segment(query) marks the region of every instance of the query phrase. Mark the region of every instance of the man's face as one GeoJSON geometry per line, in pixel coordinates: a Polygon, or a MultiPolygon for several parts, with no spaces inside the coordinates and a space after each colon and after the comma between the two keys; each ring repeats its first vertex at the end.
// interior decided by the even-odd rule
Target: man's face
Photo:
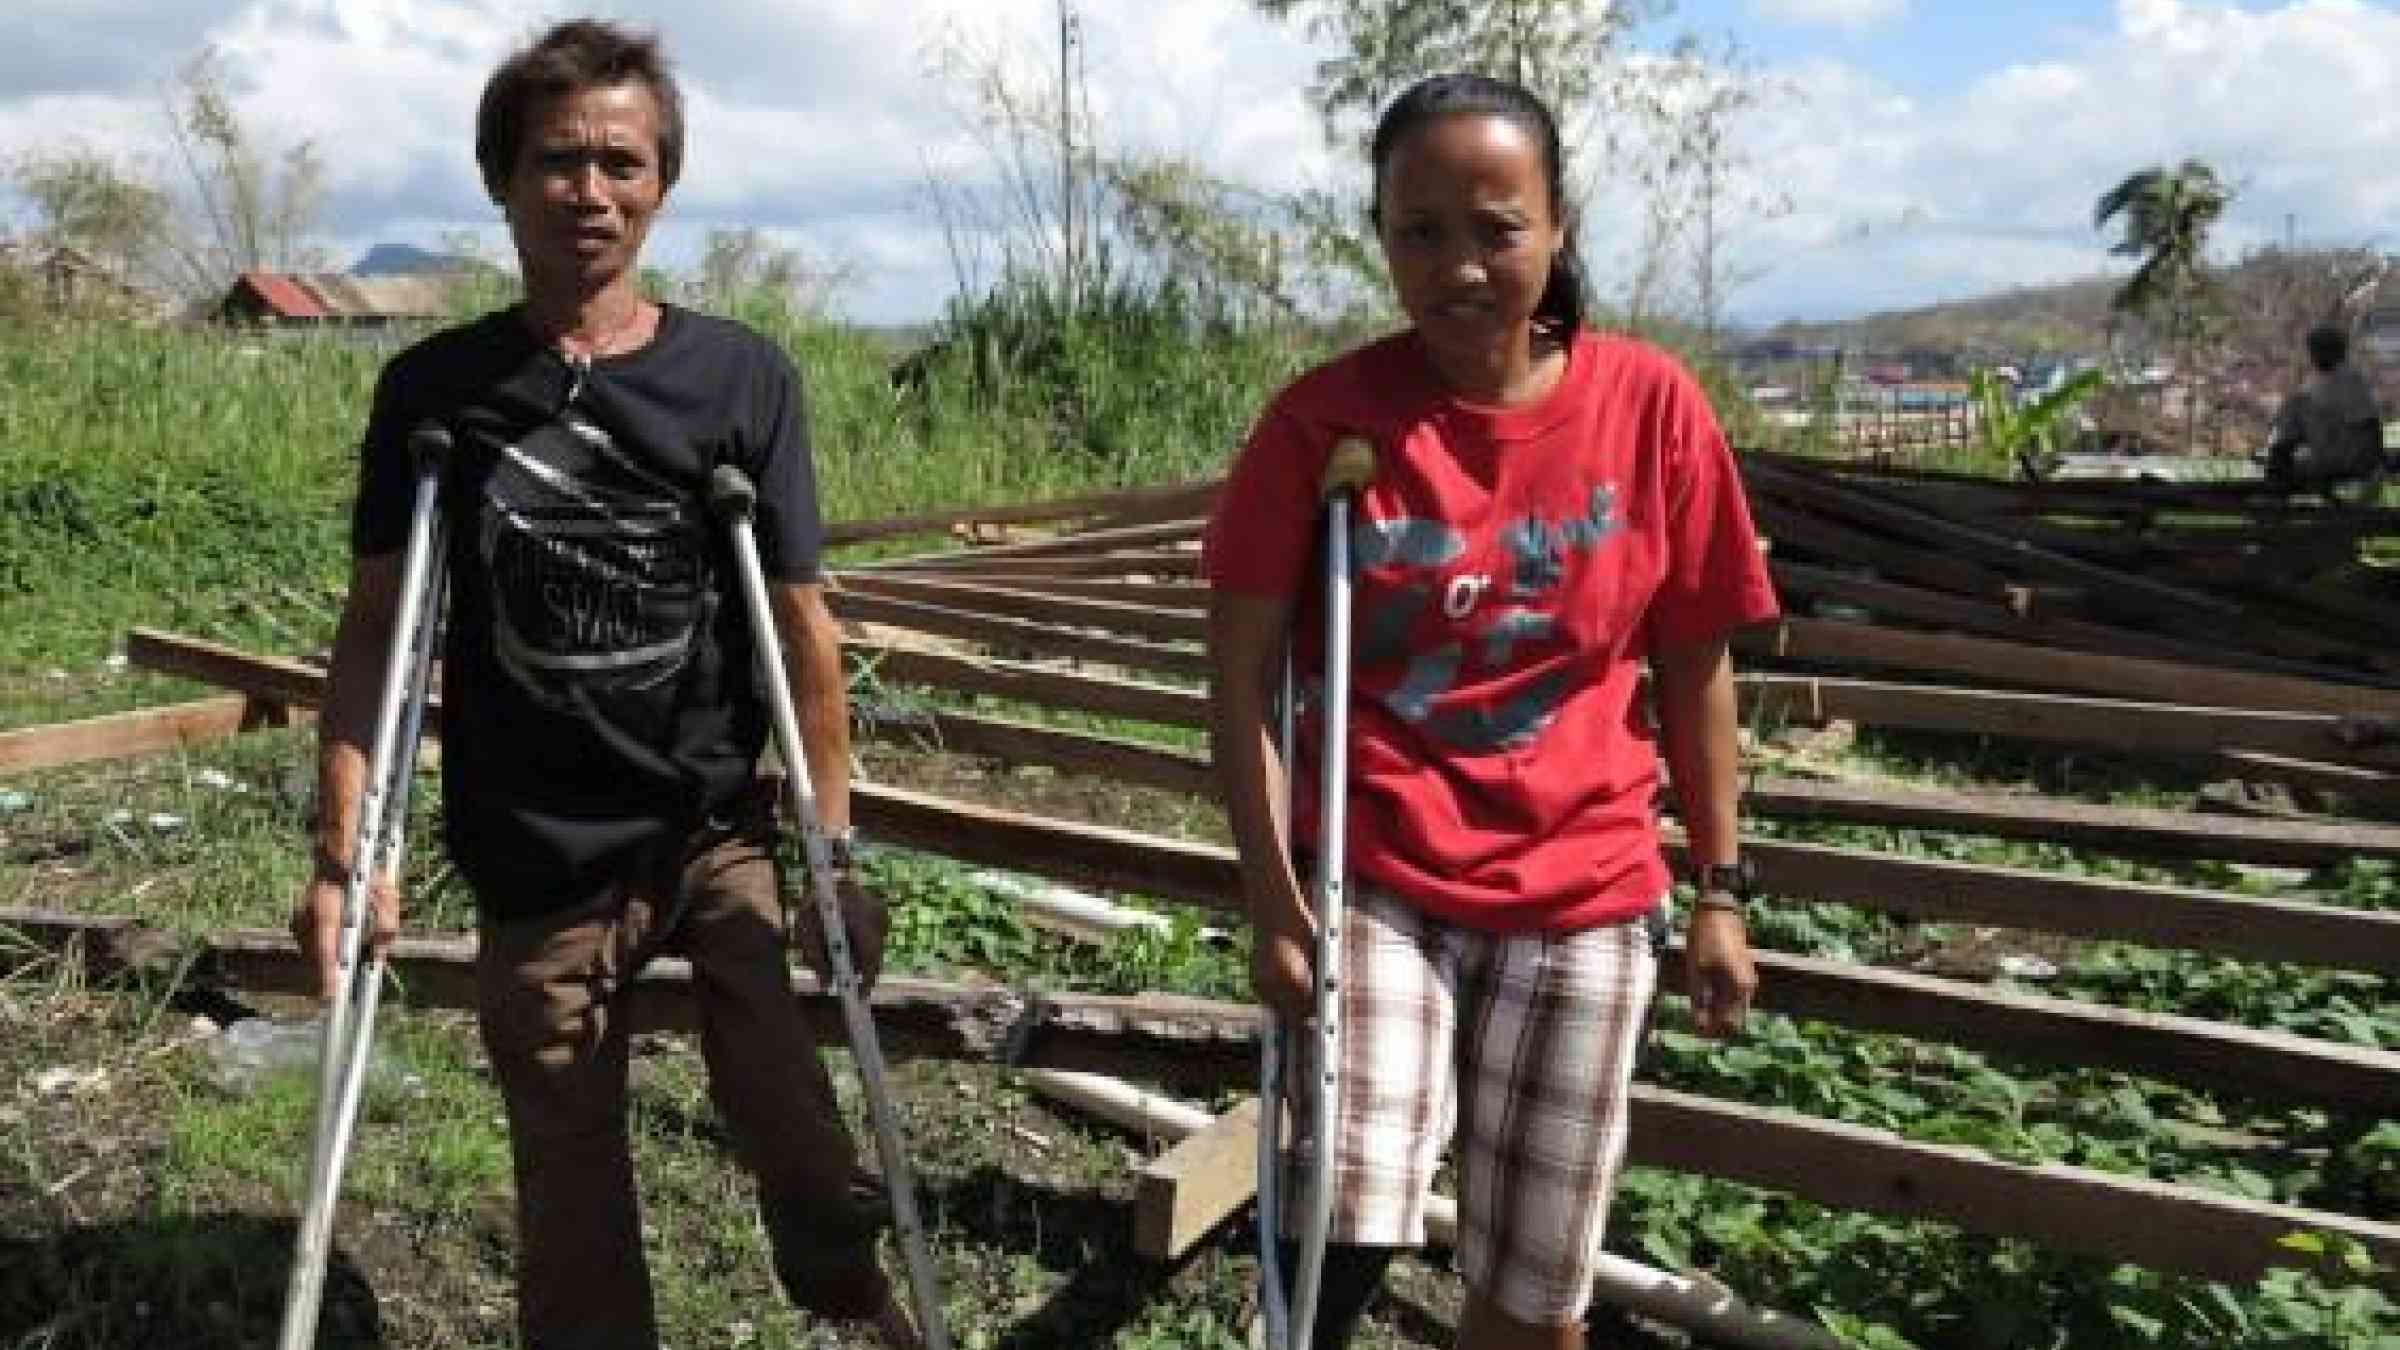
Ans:
{"type": "Polygon", "coordinates": [[[564,287],[588,294],[633,271],[650,224],[667,194],[660,170],[659,108],[647,84],[636,82],[575,90],[536,104],[507,184],[503,204],[528,288],[564,287]]]}

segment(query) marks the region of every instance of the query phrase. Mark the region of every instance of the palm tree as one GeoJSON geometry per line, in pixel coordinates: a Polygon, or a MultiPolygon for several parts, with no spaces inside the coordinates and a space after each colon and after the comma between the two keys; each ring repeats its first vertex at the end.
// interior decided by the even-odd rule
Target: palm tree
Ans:
{"type": "Polygon", "coordinates": [[[2188,159],[2173,170],[2154,165],[2134,172],[2096,200],[2093,227],[2104,230],[2113,219],[2121,222],[2122,236],[2110,252],[2144,260],[2112,298],[2113,309],[2147,314],[2165,310],[2171,338],[2179,348],[2186,386],[2187,454],[2196,438],[2197,386],[2192,361],[2206,295],[2204,256],[2208,233],[2225,210],[2233,194],[2211,166],[2196,159],[2188,159]]]}

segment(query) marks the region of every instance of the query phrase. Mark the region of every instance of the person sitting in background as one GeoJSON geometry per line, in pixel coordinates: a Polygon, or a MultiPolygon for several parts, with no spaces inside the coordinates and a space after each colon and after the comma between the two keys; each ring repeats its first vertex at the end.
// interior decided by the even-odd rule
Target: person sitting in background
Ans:
{"type": "Polygon", "coordinates": [[[2276,417],[2267,452],[2267,477],[2271,486],[2283,491],[2319,490],[2349,479],[2380,485],[2384,466],[2382,419],[2374,393],[2356,367],[2348,363],[2349,336],[2340,328],[2321,325],[2308,332],[2305,344],[2316,373],[2286,399],[2276,417]]]}

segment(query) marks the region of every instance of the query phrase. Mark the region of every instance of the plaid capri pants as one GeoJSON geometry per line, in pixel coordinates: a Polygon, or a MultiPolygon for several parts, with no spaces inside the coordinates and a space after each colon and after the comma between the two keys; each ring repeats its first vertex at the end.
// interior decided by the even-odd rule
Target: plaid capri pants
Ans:
{"type": "Polygon", "coordinates": [[[1578,1321],[1589,1299],[1608,1206],[1628,1136],[1627,1089],[1657,977],[1657,933],[1649,917],[1569,933],[1493,934],[1442,921],[1378,886],[1356,885],[1345,916],[1340,1086],[1334,1106],[1334,1206],[1329,1241],[1370,1246],[1422,1246],[1426,1203],[1444,1145],[1455,1131],[1460,1199],[1456,1256],[1465,1284],[1514,1319],[1541,1326],[1578,1321]]]}

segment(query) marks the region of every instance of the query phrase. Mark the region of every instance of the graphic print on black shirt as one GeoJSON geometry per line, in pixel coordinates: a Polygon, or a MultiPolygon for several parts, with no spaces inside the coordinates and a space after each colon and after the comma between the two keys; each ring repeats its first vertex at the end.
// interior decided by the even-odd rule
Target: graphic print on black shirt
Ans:
{"type": "Polygon", "coordinates": [[[571,410],[503,449],[479,502],[479,546],[487,562],[495,662],[535,703],[558,712],[663,685],[685,670],[705,622],[709,590],[702,522],[691,498],[621,453],[607,431],[571,410]]]}

